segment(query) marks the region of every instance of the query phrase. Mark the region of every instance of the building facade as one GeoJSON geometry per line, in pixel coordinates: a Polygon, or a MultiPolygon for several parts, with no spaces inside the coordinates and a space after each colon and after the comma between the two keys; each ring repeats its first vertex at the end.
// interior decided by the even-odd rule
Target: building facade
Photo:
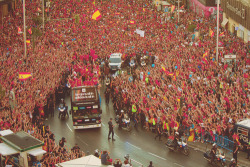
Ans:
{"type": "Polygon", "coordinates": [[[222,26],[227,29],[232,33],[233,33],[244,40],[244,42],[249,42],[250,40],[250,0],[221,0],[221,7],[223,10],[223,19],[222,26]]]}
{"type": "MultiPolygon", "coordinates": [[[[208,17],[212,15],[216,15],[217,9],[217,0],[188,0],[189,2],[189,8],[193,11],[199,15],[203,17],[208,17]]],[[[221,12],[221,9],[220,10],[221,12]]]]}

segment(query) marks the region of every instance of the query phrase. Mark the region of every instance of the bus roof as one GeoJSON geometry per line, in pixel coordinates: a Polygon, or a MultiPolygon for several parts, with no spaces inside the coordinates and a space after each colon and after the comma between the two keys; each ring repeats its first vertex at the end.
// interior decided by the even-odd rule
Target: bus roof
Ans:
{"type": "Polygon", "coordinates": [[[246,120],[241,121],[237,123],[236,124],[236,125],[241,126],[246,128],[250,128],[250,119],[246,119],[246,120]]]}

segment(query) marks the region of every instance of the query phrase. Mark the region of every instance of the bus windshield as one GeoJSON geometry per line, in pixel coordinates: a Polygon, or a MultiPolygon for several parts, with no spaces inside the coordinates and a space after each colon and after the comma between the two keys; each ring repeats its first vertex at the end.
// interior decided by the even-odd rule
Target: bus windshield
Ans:
{"type": "Polygon", "coordinates": [[[73,118],[77,119],[82,118],[94,118],[98,117],[100,113],[99,113],[98,109],[82,109],[74,111],[73,112],[73,118]]]}

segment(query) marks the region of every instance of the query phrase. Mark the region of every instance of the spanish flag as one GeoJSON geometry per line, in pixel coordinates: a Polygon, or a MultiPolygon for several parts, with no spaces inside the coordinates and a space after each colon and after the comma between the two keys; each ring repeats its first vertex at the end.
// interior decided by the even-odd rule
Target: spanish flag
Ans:
{"type": "Polygon", "coordinates": [[[163,71],[166,71],[166,69],[162,66],[163,71]]]}
{"type": "Polygon", "coordinates": [[[19,72],[19,80],[26,80],[32,76],[31,73],[23,72],[19,72]]]}
{"type": "Polygon", "coordinates": [[[21,28],[17,27],[18,29],[18,33],[22,33],[21,28]]]}
{"type": "Polygon", "coordinates": [[[210,37],[213,37],[214,35],[214,33],[210,27],[209,32],[210,37]]]}
{"type": "Polygon", "coordinates": [[[218,35],[220,36],[224,36],[224,32],[223,32],[218,35]]]}
{"type": "Polygon", "coordinates": [[[173,76],[174,74],[175,73],[168,72],[168,75],[173,76]]]}
{"type": "Polygon", "coordinates": [[[173,4],[171,7],[171,11],[172,13],[175,9],[175,6],[173,4]]]}
{"type": "Polygon", "coordinates": [[[206,58],[204,57],[208,56],[208,52],[207,51],[203,54],[203,58],[206,58]]]}
{"type": "Polygon", "coordinates": [[[184,9],[184,5],[183,4],[180,8],[180,9],[184,9]]]}
{"type": "Polygon", "coordinates": [[[41,12],[41,10],[38,6],[37,11],[40,12],[41,12]]]}
{"type": "Polygon", "coordinates": [[[135,24],[135,21],[131,20],[130,23],[131,24],[135,24]]]}
{"type": "Polygon", "coordinates": [[[28,29],[29,34],[32,34],[32,29],[30,29],[32,28],[28,29]]]}
{"type": "Polygon", "coordinates": [[[27,38],[26,42],[29,46],[30,43],[30,40],[28,39],[27,38]]]}
{"type": "Polygon", "coordinates": [[[92,14],[92,19],[95,20],[99,20],[101,17],[100,11],[96,9],[93,15],[92,14]]]}
{"type": "Polygon", "coordinates": [[[145,8],[143,8],[144,13],[145,12],[145,8]]]}

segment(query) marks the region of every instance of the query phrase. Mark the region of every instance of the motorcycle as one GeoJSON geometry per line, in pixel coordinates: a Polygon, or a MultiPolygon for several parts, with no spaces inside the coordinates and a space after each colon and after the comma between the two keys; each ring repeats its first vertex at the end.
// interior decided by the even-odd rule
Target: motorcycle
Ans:
{"type": "Polygon", "coordinates": [[[119,124],[119,116],[118,114],[115,119],[115,120],[117,124],[118,122],[119,126],[119,128],[127,131],[130,132],[132,129],[130,125],[130,118],[129,118],[126,116],[123,118],[121,123],[119,124]]]}
{"type": "Polygon", "coordinates": [[[65,119],[66,115],[68,115],[67,112],[67,106],[65,106],[62,104],[60,104],[58,108],[59,112],[59,114],[58,118],[60,118],[61,115],[61,119],[65,119]]]}
{"type": "Polygon", "coordinates": [[[178,142],[177,140],[177,145],[175,148],[175,143],[174,145],[173,140],[169,139],[168,140],[166,144],[166,147],[169,148],[170,151],[177,151],[181,152],[185,155],[188,156],[190,153],[190,151],[187,145],[187,144],[186,140],[181,138],[181,140],[180,138],[178,142]]]}
{"type": "Polygon", "coordinates": [[[215,163],[213,164],[219,167],[223,167],[226,166],[225,152],[224,154],[222,151],[218,150],[216,154],[216,159],[215,157],[214,161],[215,162],[211,162],[212,158],[210,152],[211,151],[208,151],[204,153],[204,157],[208,162],[212,164],[213,163],[215,163]]]}

